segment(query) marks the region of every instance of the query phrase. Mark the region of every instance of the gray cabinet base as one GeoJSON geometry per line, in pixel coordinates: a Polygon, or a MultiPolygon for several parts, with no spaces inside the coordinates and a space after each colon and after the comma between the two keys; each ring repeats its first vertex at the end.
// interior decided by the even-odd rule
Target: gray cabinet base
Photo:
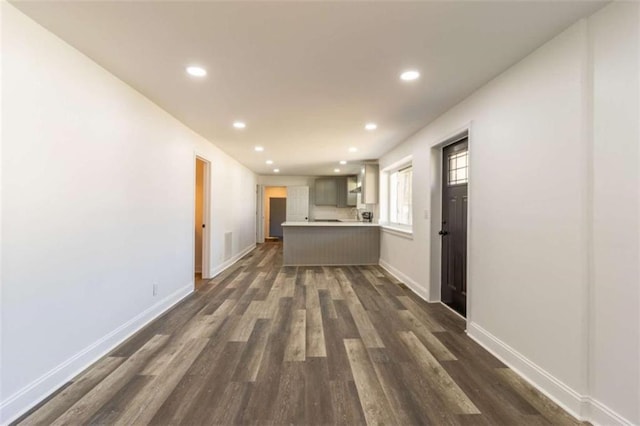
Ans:
{"type": "Polygon", "coordinates": [[[284,226],[284,237],[283,262],[285,266],[351,265],[378,265],[380,252],[380,242],[379,227],[336,227],[284,226]]]}

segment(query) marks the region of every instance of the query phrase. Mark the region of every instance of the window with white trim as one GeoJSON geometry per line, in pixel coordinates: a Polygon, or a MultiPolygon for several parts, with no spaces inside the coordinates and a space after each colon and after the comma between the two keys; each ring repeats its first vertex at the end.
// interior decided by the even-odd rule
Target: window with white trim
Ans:
{"type": "Polygon", "coordinates": [[[389,171],[389,208],[388,212],[389,216],[389,223],[406,227],[412,227],[412,166],[409,164],[397,169],[389,171]]]}

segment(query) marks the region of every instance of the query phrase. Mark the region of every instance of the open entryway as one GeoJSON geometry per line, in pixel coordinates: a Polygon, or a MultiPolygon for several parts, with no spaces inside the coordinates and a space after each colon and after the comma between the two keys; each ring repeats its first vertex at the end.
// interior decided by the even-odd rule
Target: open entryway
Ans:
{"type": "Polygon", "coordinates": [[[207,227],[209,208],[209,178],[210,174],[209,169],[210,163],[199,157],[195,157],[195,185],[194,208],[194,273],[195,277],[194,281],[196,290],[204,280],[209,277],[209,267],[208,263],[209,243],[209,230],[207,227]]]}
{"type": "Polygon", "coordinates": [[[265,239],[282,239],[283,235],[282,226],[281,224],[286,221],[286,213],[287,191],[287,187],[266,187],[264,194],[264,221],[265,239]]]}
{"type": "Polygon", "coordinates": [[[467,310],[467,222],[468,200],[468,168],[469,164],[468,145],[468,139],[466,138],[443,148],[442,155],[442,225],[439,233],[442,239],[441,262],[441,301],[461,315],[466,316],[467,310]]]}

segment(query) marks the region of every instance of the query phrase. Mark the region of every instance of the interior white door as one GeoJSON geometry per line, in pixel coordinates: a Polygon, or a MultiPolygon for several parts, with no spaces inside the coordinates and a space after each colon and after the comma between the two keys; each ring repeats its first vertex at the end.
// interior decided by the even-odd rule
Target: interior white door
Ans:
{"type": "Polygon", "coordinates": [[[309,214],[309,186],[288,186],[287,189],[286,214],[286,222],[307,222],[309,214]]]}

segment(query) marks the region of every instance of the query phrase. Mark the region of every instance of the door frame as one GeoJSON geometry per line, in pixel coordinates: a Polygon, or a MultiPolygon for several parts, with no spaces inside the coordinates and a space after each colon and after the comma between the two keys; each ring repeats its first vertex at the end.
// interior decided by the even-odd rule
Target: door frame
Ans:
{"type": "Polygon", "coordinates": [[[266,187],[261,184],[257,184],[256,187],[256,243],[265,243],[264,214],[264,203],[265,203],[264,199],[266,187]]]}
{"type": "Polygon", "coordinates": [[[430,297],[431,301],[439,302],[448,309],[463,318],[460,314],[456,312],[441,301],[441,286],[442,272],[441,268],[442,240],[438,232],[441,228],[442,220],[442,176],[443,148],[467,137],[468,143],[469,167],[469,178],[467,186],[467,268],[466,278],[467,282],[467,314],[465,319],[467,326],[472,323],[473,313],[473,262],[470,255],[473,251],[471,232],[473,224],[472,215],[473,191],[473,144],[472,121],[460,128],[441,138],[431,148],[431,190],[430,204],[431,208],[430,233],[430,246],[431,246],[429,275],[430,279],[430,297]]]}
{"type": "MultiPolygon", "coordinates": [[[[192,192],[193,196],[192,201],[192,224],[191,229],[192,245],[192,276],[195,276],[195,207],[196,187],[195,183],[196,169],[196,161],[200,160],[204,163],[203,190],[203,216],[205,227],[202,234],[202,278],[207,279],[212,278],[210,275],[210,247],[211,225],[211,162],[203,155],[194,151],[192,162],[192,192]]],[[[195,279],[194,281],[194,289],[195,287],[195,279]]]]}

